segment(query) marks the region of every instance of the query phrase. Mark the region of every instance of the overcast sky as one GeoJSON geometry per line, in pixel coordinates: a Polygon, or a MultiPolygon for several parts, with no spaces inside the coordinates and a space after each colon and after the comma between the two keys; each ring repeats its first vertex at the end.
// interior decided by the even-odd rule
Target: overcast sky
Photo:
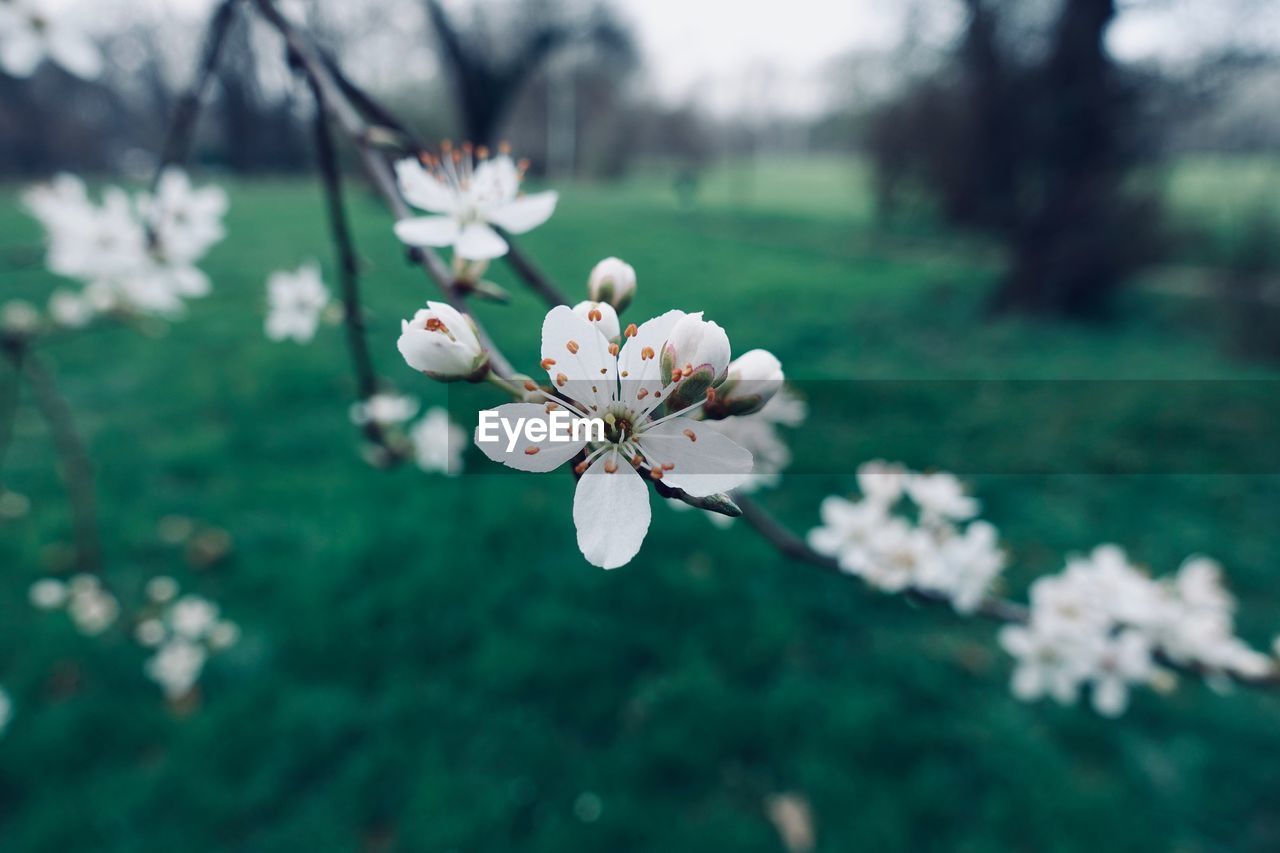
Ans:
{"type": "MultiPolygon", "coordinates": [[[[888,48],[898,41],[908,27],[908,0],[666,0],[610,0],[636,28],[652,86],[668,100],[685,100],[692,94],[720,110],[731,110],[754,99],[767,98],[778,109],[800,113],[819,108],[830,88],[821,77],[832,59],[855,48],[888,48]]],[[[1111,49],[1123,58],[1176,57],[1228,42],[1280,45],[1280,0],[1120,0],[1126,9],[1111,32],[1111,49]]],[[[72,5],[100,18],[116,19],[127,10],[163,11],[194,23],[213,0],[49,0],[59,5],[72,5]]],[[[944,38],[960,24],[960,2],[930,4],[943,12],[929,19],[925,40],[944,38]]],[[[445,0],[450,6],[464,6],[484,0],[445,0]]],[[[411,0],[376,0],[382,3],[407,2],[411,0]]]]}

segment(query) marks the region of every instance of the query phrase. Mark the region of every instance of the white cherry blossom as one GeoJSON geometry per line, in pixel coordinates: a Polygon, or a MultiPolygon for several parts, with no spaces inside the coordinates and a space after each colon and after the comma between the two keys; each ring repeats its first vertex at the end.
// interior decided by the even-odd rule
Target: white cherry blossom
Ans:
{"type": "Polygon", "coordinates": [[[184,170],[171,167],[163,172],[153,194],[145,194],[139,197],[138,205],[141,215],[154,231],[154,235],[164,254],[163,261],[180,266],[194,264],[225,236],[223,221],[228,208],[227,194],[221,187],[214,185],[195,188],[184,170]]]}
{"type": "Polygon", "coordinates": [[[397,342],[398,349],[410,367],[440,381],[475,380],[483,377],[488,369],[488,355],[481,344],[470,319],[446,303],[428,301],[426,308],[418,310],[412,319],[402,321],[402,332],[397,342]]]}
{"type": "Polygon", "coordinates": [[[524,171],[504,152],[490,159],[482,147],[475,157],[469,145],[460,150],[445,146],[439,158],[426,154],[422,160],[406,159],[397,163],[396,170],[401,193],[410,205],[433,215],[401,220],[395,227],[396,235],[408,245],[423,247],[452,247],[456,256],[470,260],[486,260],[506,255],[509,246],[493,226],[515,234],[525,233],[549,219],[555,209],[557,194],[552,191],[524,195],[519,191],[524,171]]]}
{"type": "Polygon", "coordinates": [[[658,357],[673,329],[689,315],[673,310],[638,327],[628,326],[622,347],[604,337],[597,327],[564,305],[548,312],[542,327],[542,362],[557,396],[546,395],[547,403],[511,403],[493,410],[504,422],[513,423],[522,418],[545,423],[550,435],[550,412],[561,408],[580,418],[601,417],[606,425],[605,441],[534,441],[524,432],[509,449],[507,441],[485,441],[478,427],[474,441],[489,458],[516,469],[533,472],[547,472],[585,453],[574,469],[579,477],[572,508],[580,550],[591,564],[610,569],[624,565],[636,555],[650,526],[651,514],[646,476],[701,498],[736,488],[750,475],[752,455],[709,425],[691,418],[702,402],[663,415],[657,412],[681,380],[663,381],[658,357]]]}

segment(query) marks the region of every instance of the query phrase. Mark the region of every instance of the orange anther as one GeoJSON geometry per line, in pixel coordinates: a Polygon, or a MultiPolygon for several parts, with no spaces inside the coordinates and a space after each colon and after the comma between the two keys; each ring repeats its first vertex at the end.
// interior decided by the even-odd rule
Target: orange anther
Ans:
{"type": "Polygon", "coordinates": [[[636,336],[638,331],[636,324],[632,323],[625,328],[624,335],[629,338],[636,336]]]}
{"type": "Polygon", "coordinates": [[[538,390],[538,386],[531,380],[526,380],[524,383],[524,387],[526,391],[532,392],[538,390]]]}
{"type": "Polygon", "coordinates": [[[695,432],[691,429],[684,429],[683,434],[692,442],[696,442],[697,436],[695,432]]]}
{"type": "Polygon", "coordinates": [[[604,463],[604,469],[607,473],[612,474],[616,472],[618,467],[615,460],[611,458],[604,463]]]}
{"type": "Polygon", "coordinates": [[[610,355],[616,357],[619,352],[619,348],[618,344],[614,343],[609,343],[608,350],[610,355]]]}
{"type": "Polygon", "coordinates": [[[666,471],[673,470],[675,466],[674,463],[669,462],[661,464],[661,470],[666,471]]]}
{"type": "Polygon", "coordinates": [[[642,360],[647,360],[651,359],[655,357],[654,351],[652,347],[644,347],[641,352],[641,356],[642,360]]]}
{"type": "Polygon", "coordinates": [[[530,446],[525,448],[524,453],[530,456],[537,454],[539,452],[540,448],[536,446],[530,446]]]}
{"type": "Polygon", "coordinates": [[[544,358],[540,363],[541,368],[545,371],[549,369],[549,367],[555,365],[556,361],[550,358],[544,358]]]}
{"type": "Polygon", "coordinates": [[[601,311],[597,308],[591,308],[588,313],[588,319],[591,321],[601,321],[603,317],[601,311]]]}
{"type": "Polygon", "coordinates": [[[650,475],[652,479],[657,480],[661,480],[663,476],[662,470],[658,468],[654,468],[650,470],[650,475]]]}
{"type": "Polygon", "coordinates": [[[577,354],[580,348],[578,343],[573,340],[569,340],[566,345],[566,347],[571,354],[577,354]]]}
{"type": "Polygon", "coordinates": [[[648,390],[642,387],[636,394],[636,400],[641,400],[648,396],[648,390]]]}
{"type": "Polygon", "coordinates": [[[567,383],[568,379],[566,375],[562,373],[558,373],[555,379],[556,385],[563,387],[567,383]]]}

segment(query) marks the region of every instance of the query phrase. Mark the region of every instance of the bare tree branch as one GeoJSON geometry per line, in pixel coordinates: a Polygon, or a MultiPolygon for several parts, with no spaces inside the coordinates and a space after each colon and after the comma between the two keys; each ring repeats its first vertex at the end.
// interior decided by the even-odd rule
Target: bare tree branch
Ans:
{"type": "Polygon", "coordinates": [[[79,571],[98,573],[102,570],[102,552],[93,467],[87,450],[76,428],[69,405],[58,389],[54,376],[35,353],[28,350],[15,360],[26,380],[36,407],[48,425],[59,460],[72,515],[77,567],[79,571]]]}

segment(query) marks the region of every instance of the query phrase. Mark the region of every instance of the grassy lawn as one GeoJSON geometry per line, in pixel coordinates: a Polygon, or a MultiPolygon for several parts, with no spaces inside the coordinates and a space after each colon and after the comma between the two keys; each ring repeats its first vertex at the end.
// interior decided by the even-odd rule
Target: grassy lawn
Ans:
{"type": "MultiPolygon", "coordinates": [[[[660,508],[640,557],[612,574],[589,567],[575,550],[568,475],[430,477],[410,468],[384,473],[362,464],[346,411],[353,392],[340,329],[325,329],[311,347],[269,343],[262,334],[263,283],[270,270],[317,258],[332,271],[317,189],[305,183],[234,184],[229,238],[208,259],[216,291],[170,329],[92,331],[48,350],[97,459],[110,582],[127,603],[141,600],[144,579],[163,572],[216,599],[246,630],[241,644],[206,669],[200,708],[175,716],[141,672],[143,654],[122,631],[92,641],[26,604],[27,585],[46,572],[69,528],[47,438],[24,408],[6,473],[8,485],[32,498],[32,513],[0,531],[0,676],[20,711],[0,745],[0,848],[7,850],[778,850],[761,802],[770,792],[801,791],[814,807],[821,850],[1275,850],[1279,698],[1248,693],[1223,696],[1190,682],[1168,697],[1141,693],[1123,720],[1105,723],[1086,710],[1022,705],[1010,698],[992,627],[888,598],[773,555],[743,526],[720,532],[698,515],[660,508]],[[231,556],[200,570],[157,536],[158,521],[175,513],[231,532],[231,556]],[[577,810],[585,795],[599,797],[599,817],[577,810]]],[[[684,210],[664,180],[566,188],[558,215],[524,244],[571,291],[605,253],[629,259],[641,274],[633,320],[674,307],[703,311],[726,327],[737,350],[766,346],[798,380],[1275,377],[1277,373],[1221,356],[1197,305],[1135,295],[1112,326],[1089,328],[982,319],[982,294],[997,275],[990,248],[943,234],[924,220],[877,226],[860,172],[839,163],[707,176],[699,203],[684,210]]],[[[1261,645],[1280,627],[1280,538],[1274,534],[1280,487],[1276,477],[1098,477],[977,476],[973,486],[1016,557],[1007,584],[1014,595],[1070,552],[1117,540],[1160,573],[1197,550],[1222,558],[1239,596],[1243,634],[1261,645]]],[[[799,474],[762,499],[799,530],[813,526],[821,497],[851,489],[853,468],[890,440],[915,462],[954,454],[945,437],[913,447],[891,412],[815,408],[795,444],[799,474]]],[[[406,369],[393,348],[399,321],[432,292],[403,261],[378,206],[356,190],[353,213],[366,264],[373,348],[384,376],[427,402],[445,403],[447,393],[406,369]]],[[[499,265],[493,276],[517,293],[513,306],[476,309],[520,367],[536,367],[540,310],[499,265]]],[[[7,194],[0,208],[0,249],[33,245],[39,236],[7,194]]],[[[55,280],[34,268],[0,273],[3,295],[45,299],[55,280]]],[[[1111,425],[1140,451],[1159,413],[1135,404],[1111,425]]],[[[1189,174],[1178,186],[1179,211],[1203,210],[1209,178],[1189,174]]],[[[1067,444],[1062,469],[1087,465],[1089,447],[1067,444]]]]}

